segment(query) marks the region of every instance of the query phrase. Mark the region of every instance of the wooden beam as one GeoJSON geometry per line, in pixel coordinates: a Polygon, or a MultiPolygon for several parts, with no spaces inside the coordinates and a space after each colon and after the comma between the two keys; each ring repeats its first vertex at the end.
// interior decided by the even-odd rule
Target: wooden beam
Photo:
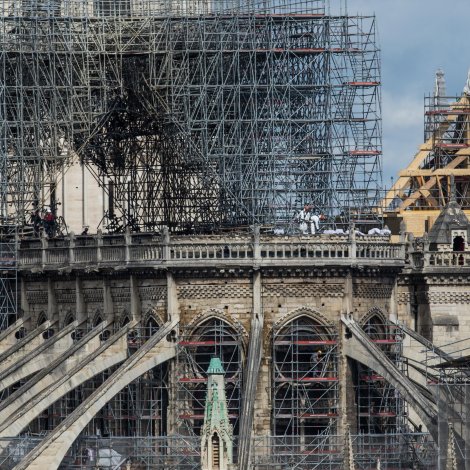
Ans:
{"type": "Polygon", "coordinates": [[[446,176],[450,175],[459,176],[470,176],[470,168],[459,168],[453,169],[441,168],[434,170],[427,169],[421,170],[422,169],[416,170],[404,170],[399,173],[408,176],[406,177],[415,178],[419,178],[437,176],[446,176]]]}
{"type": "MultiPolygon", "coordinates": [[[[386,209],[391,200],[401,191],[409,187],[411,182],[409,177],[416,176],[407,174],[404,172],[418,170],[420,166],[429,155],[434,147],[435,136],[442,136],[448,129],[449,125],[457,120],[458,116],[457,114],[446,115],[446,119],[441,122],[435,132],[434,137],[432,137],[419,147],[419,151],[415,155],[412,161],[405,170],[399,173],[399,177],[396,181],[391,189],[387,193],[381,203],[381,208],[386,209]]],[[[449,109],[456,110],[469,108],[470,98],[464,94],[458,103],[452,103],[449,109]]],[[[457,152],[458,155],[470,154],[470,148],[462,149],[457,152]]],[[[420,175],[426,176],[421,173],[420,175]]]]}
{"type": "MultiPolygon", "coordinates": [[[[408,207],[418,200],[422,196],[427,198],[431,195],[429,190],[437,184],[437,179],[443,177],[440,175],[432,177],[420,188],[408,197],[400,206],[400,210],[406,209],[408,207]]],[[[453,169],[464,161],[468,157],[465,155],[459,155],[454,158],[444,169],[453,169]]]]}

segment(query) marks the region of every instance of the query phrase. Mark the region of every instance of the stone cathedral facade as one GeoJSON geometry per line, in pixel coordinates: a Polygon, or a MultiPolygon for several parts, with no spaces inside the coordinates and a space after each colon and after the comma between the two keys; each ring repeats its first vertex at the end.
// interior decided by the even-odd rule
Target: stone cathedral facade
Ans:
{"type": "Polygon", "coordinates": [[[3,400],[0,405],[1,441],[5,468],[89,468],[115,462],[116,468],[201,468],[201,442],[207,442],[205,417],[209,364],[217,357],[222,365],[226,411],[233,440],[233,464],[218,460],[228,452],[219,453],[212,467],[205,458],[204,468],[354,468],[347,465],[380,464],[388,468],[409,468],[422,462],[435,469],[438,462],[464,462],[465,454],[455,456],[455,447],[466,449],[466,423],[436,397],[442,375],[436,365],[452,359],[455,351],[465,349],[469,333],[470,254],[468,248],[468,221],[457,205],[448,205],[430,233],[416,240],[403,228],[399,240],[392,242],[388,237],[351,235],[269,236],[258,232],[226,236],[176,237],[146,234],[103,235],[22,241],[20,250],[21,318],[0,336],[3,400]],[[461,250],[456,250],[455,237],[462,237],[461,250]],[[452,426],[443,416],[453,416],[452,426]],[[388,452],[391,444],[400,452],[388,452]],[[434,389],[428,385],[435,378],[434,389]]]}

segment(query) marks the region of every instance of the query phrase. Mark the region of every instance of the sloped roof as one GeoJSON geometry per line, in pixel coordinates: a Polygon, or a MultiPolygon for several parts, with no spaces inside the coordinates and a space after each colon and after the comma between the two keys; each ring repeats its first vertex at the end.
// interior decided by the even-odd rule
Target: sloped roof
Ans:
{"type": "Polygon", "coordinates": [[[451,244],[451,229],[460,228],[467,229],[470,224],[469,220],[460,206],[454,199],[451,199],[445,208],[441,212],[429,233],[429,242],[439,244],[451,244]]]}

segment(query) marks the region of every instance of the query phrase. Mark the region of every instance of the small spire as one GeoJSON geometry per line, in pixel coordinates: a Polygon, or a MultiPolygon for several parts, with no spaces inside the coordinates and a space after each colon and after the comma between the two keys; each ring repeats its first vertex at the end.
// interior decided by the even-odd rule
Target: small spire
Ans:
{"type": "Polygon", "coordinates": [[[212,470],[216,468],[219,470],[228,470],[231,466],[233,462],[233,429],[229,419],[224,378],[225,373],[223,368],[221,359],[217,357],[212,357],[207,372],[208,377],[203,426],[201,430],[201,470],[212,470]]]}
{"type": "Polygon", "coordinates": [[[463,90],[464,94],[467,94],[465,95],[470,96],[470,69],[469,69],[467,77],[467,80],[463,90]]]}
{"type": "Polygon", "coordinates": [[[449,203],[451,202],[456,203],[457,201],[456,193],[455,176],[452,174],[450,177],[450,186],[449,203]]]}
{"type": "Polygon", "coordinates": [[[438,69],[436,72],[434,92],[434,105],[438,107],[448,107],[448,102],[446,98],[446,84],[444,71],[442,69],[438,69]]]}
{"type": "Polygon", "coordinates": [[[224,375],[225,373],[220,358],[216,357],[212,357],[214,358],[211,358],[209,366],[207,372],[208,375],[224,375]]]}

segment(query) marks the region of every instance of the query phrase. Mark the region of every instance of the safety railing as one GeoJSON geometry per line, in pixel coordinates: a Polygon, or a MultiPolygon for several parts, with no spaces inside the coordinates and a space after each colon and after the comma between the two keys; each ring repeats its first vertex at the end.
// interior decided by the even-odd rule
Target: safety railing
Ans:
{"type": "Polygon", "coordinates": [[[405,263],[405,244],[379,240],[373,236],[360,237],[357,241],[354,236],[348,238],[326,235],[279,237],[259,234],[235,236],[205,236],[192,237],[188,236],[170,237],[167,232],[163,236],[127,233],[123,235],[98,235],[87,237],[68,237],[62,240],[43,238],[39,240],[23,240],[20,245],[19,254],[19,267],[40,266],[54,268],[60,266],[98,264],[133,265],[153,263],[180,266],[189,263],[226,263],[270,265],[278,261],[288,262],[301,265],[306,263],[333,262],[343,264],[370,261],[405,263]]]}

